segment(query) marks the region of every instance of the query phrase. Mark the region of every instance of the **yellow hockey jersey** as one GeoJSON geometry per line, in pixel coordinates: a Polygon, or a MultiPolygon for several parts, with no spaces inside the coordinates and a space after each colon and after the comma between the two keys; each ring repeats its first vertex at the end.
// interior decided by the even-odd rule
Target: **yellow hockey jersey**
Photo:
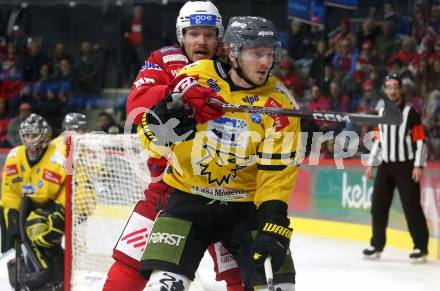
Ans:
{"type": "MultiPolygon", "coordinates": [[[[178,143],[172,147],[170,167],[164,177],[164,181],[171,186],[182,191],[218,200],[238,202],[252,201],[258,206],[263,202],[269,200],[281,200],[287,203],[289,195],[294,188],[298,167],[295,161],[296,151],[299,144],[300,122],[299,118],[280,116],[271,116],[253,113],[231,112],[226,112],[221,118],[197,125],[197,133],[194,139],[178,143]]],[[[290,93],[276,77],[271,76],[265,84],[256,88],[247,89],[237,88],[232,82],[227,74],[229,67],[219,61],[203,60],[187,66],[181,70],[179,74],[185,74],[196,77],[202,86],[210,87],[225,99],[226,103],[271,107],[295,108],[295,101],[290,93]]]]}
{"type": "Polygon", "coordinates": [[[56,150],[56,146],[51,142],[47,148],[40,161],[32,167],[28,163],[24,146],[22,145],[15,147],[9,152],[5,162],[4,169],[2,175],[2,204],[4,208],[13,208],[18,210],[20,206],[22,198],[25,195],[38,205],[44,206],[53,201],[61,205],[65,206],[65,184],[66,172],[64,167],[65,161],[65,157],[56,150]]]}

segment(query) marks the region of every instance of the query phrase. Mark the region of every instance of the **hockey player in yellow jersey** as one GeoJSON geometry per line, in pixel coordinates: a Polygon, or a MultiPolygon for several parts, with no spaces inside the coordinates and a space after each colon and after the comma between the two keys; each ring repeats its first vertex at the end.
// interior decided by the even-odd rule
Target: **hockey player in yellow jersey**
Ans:
{"type": "Polygon", "coordinates": [[[266,257],[271,257],[276,290],[287,291],[294,290],[295,273],[289,247],[292,232],[287,214],[287,198],[293,190],[298,170],[295,160],[300,129],[300,118],[233,112],[227,112],[217,118],[210,118],[194,109],[194,129],[183,134],[172,132],[173,121],[164,117],[168,108],[191,102],[199,104],[186,104],[190,109],[211,106],[206,99],[213,96],[228,103],[254,105],[268,107],[295,108],[295,101],[279,80],[269,74],[279,55],[279,45],[276,29],[270,21],[260,17],[232,17],[224,35],[225,55],[223,60],[203,60],[190,65],[181,70],[177,78],[180,82],[171,92],[170,97],[145,114],[143,120],[144,132],[153,150],[170,146],[170,163],[164,178],[166,183],[174,188],[168,204],[156,220],[141,262],[141,274],[148,279],[147,291],[187,290],[208,244],[219,240],[232,253],[241,270],[245,290],[267,290],[263,266],[266,257]],[[199,93],[200,99],[194,98],[199,93]]]}
{"type": "MultiPolygon", "coordinates": [[[[89,175],[97,176],[105,172],[101,165],[97,162],[91,163],[90,162],[86,165],[79,163],[76,166],[74,180],[72,183],[76,186],[72,198],[73,212],[80,214],[80,219],[84,219],[86,216],[91,214],[95,208],[96,204],[96,196],[94,186],[90,181],[93,180],[89,175]]],[[[72,112],[65,115],[62,123],[63,133],[50,142],[56,145],[57,151],[66,157],[66,170],[69,171],[72,164],[71,162],[73,157],[65,156],[71,154],[66,152],[66,143],[69,136],[71,137],[76,134],[85,134],[88,130],[88,124],[86,116],[80,113],[72,112]]]]}
{"type": "Polygon", "coordinates": [[[37,291],[41,288],[62,288],[63,272],[63,251],[60,245],[64,230],[65,183],[66,173],[64,166],[65,160],[64,156],[56,151],[56,146],[50,143],[51,129],[45,119],[36,114],[31,114],[20,126],[19,132],[23,145],[18,146],[10,151],[6,159],[2,176],[1,218],[2,238],[2,252],[15,247],[17,256],[16,261],[8,265],[10,281],[21,288],[32,288],[37,291]],[[16,277],[14,273],[15,264],[19,264],[21,271],[16,277]],[[20,254],[23,247],[27,252],[20,254]]]}

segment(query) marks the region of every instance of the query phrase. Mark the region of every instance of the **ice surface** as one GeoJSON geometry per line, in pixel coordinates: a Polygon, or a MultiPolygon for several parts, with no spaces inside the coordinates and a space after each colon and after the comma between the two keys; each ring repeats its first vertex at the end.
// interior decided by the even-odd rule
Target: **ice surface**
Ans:
{"type": "MultiPolygon", "coordinates": [[[[297,282],[296,291],[389,291],[393,290],[406,291],[440,291],[440,262],[431,260],[426,264],[412,264],[408,258],[408,252],[387,248],[379,261],[364,261],[361,252],[367,244],[295,234],[293,239],[291,247],[297,272],[297,282]]],[[[212,261],[209,256],[205,254],[197,275],[198,284],[191,290],[220,291],[226,290],[224,282],[215,282],[212,261]]],[[[0,290],[12,290],[8,283],[6,263],[12,255],[0,259],[0,290]]],[[[100,290],[99,283],[94,286],[88,284],[79,290],[100,290]]]]}

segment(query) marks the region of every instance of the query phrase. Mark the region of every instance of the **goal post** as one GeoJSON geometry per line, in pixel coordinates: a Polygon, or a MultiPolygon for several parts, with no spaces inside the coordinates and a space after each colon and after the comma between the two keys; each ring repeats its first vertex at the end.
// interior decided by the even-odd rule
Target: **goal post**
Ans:
{"type": "Polygon", "coordinates": [[[112,251],[136,202],[144,198],[143,192],[150,181],[149,171],[146,163],[148,156],[136,134],[120,134],[116,135],[102,134],[71,135],[66,141],[66,152],[67,160],[66,167],[68,174],[66,185],[65,263],[65,290],[101,290],[108,270],[112,263],[112,251]]]}

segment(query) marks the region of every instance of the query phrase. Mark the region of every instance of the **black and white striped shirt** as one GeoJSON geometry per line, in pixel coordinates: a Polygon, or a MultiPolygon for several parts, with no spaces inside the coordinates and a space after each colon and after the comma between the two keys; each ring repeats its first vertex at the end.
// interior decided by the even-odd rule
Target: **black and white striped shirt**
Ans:
{"type": "Polygon", "coordinates": [[[420,116],[418,112],[410,105],[408,104],[403,106],[402,113],[403,122],[399,125],[392,125],[378,124],[378,135],[374,143],[370,153],[369,162],[370,165],[377,164],[378,161],[387,162],[395,162],[414,161],[414,167],[424,167],[426,164],[426,146],[424,141],[425,135],[420,116]]]}

